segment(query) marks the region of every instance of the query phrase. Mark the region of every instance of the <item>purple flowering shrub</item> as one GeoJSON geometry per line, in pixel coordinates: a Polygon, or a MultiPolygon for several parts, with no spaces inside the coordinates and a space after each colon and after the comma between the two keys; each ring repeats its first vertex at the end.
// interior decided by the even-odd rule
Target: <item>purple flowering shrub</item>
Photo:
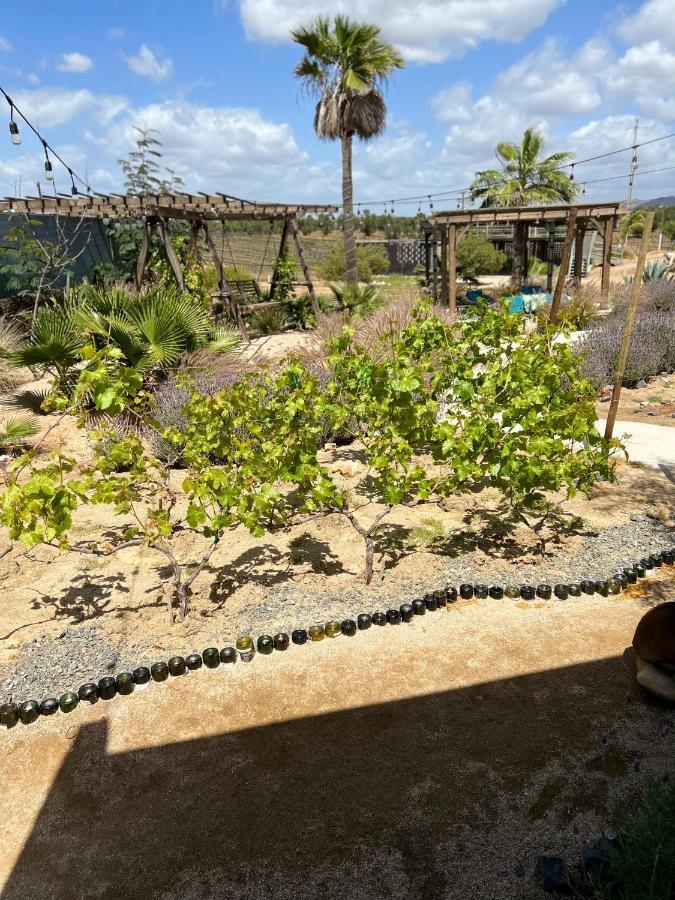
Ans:
{"type": "MultiPolygon", "coordinates": [[[[661,373],[675,371],[675,310],[663,311],[642,308],[638,312],[635,323],[623,380],[624,386],[633,386],[639,381],[661,373]]],[[[614,314],[598,322],[589,330],[586,338],[576,344],[575,350],[584,356],[583,370],[588,379],[598,390],[612,382],[623,332],[625,318],[624,314],[614,314]]]]}

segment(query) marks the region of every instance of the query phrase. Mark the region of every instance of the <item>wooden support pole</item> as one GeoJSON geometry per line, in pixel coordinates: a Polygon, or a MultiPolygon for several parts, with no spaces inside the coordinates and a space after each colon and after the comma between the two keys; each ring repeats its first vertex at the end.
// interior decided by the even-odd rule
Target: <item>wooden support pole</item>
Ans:
{"type": "Polygon", "coordinates": [[[181,266],[167,230],[165,221],[159,218],[158,223],[158,228],[164,249],[171,268],[177,283],[182,292],[184,289],[184,281],[181,266]]]}
{"type": "Polygon", "coordinates": [[[582,279],[583,269],[584,244],[585,232],[585,223],[579,222],[577,225],[575,239],[574,276],[574,284],[577,289],[580,288],[582,279]]]}
{"type": "Polygon", "coordinates": [[[226,278],[223,263],[220,257],[210,234],[207,223],[204,224],[206,242],[215,264],[219,278],[219,287],[221,294],[228,294],[228,301],[231,313],[238,327],[248,341],[248,335],[244,326],[243,317],[236,297],[226,278]]]}
{"type": "Polygon", "coordinates": [[[288,221],[289,225],[294,241],[303,272],[313,311],[316,317],[320,315],[320,310],[311,277],[310,271],[305,259],[301,241],[296,221],[294,216],[289,216],[288,221]]]}
{"type": "Polygon", "coordinates": [[[429,234],[425,231],[424,238],[424,249],[425,271],[425,285],[429,288],[430,280],[430,245],[429,234]]]}
{"type": "Polygon", "coordinates": [[[561,262],[551,307],[549,318],[549,323],[555,322],[559,310],[564,286],[569,266],[574,235],[577,217],[577,209],[571,206],[568,217],[566,234],[564,239],[561,262]]]}
{"type": "Polygon", "coordinates": [[[628,356],[642,282],[642,278],[654,220],[655,213],[653,210],[646,213],[643,225],[642,239],[624,327],[614,379],[612,398],[609,406],[604,439],[608,442],[612,437],[621,394],[622,381],[628,356]]]}
{"type": "Polygon", "coordinates": [[[282,229],[280,243],[275,265],[273,271],[270,289],[270,297],[274,297],[277,281],[277,273],[278,263],[285,253],[289,227],[288,217],[285,217],[282,229]]]}
{"type": "Polygon", "coordinates": [[[449,300],[448,265],[448,226],[443,225],[441,232],[440,287],[440,301],[443,306],[449,306],[449,300]]]}
{"type": "Polygon", "coordinates": [[[553,286],[554,264],[555,229],[555,225],[550,225],[548,229],[547,254],[547,264],[546,287],[546,291],[550,293],[553,286]]]}
{"type": "Polygon", "coordinates": [[[198,220],[192,220],[190,225],[191,233],[189,249],[189,253],[191,257],[195,257],[197,253],[199,240],[199,233],[203,224],[206,228],[205,223],[198,220]]]}
{"type": "Polygon", "coordinates": [[[149,251],[150,237],[152,226],[147,218],[144,219],[142,237],[136,269],[136,287],[138,291],[141,288],[149,251]]]}
{"type": "Polygon", "coordinates": [[[457,225],[451,224],[448,229],[448,279],[449,285],[448,304],[449,310],[452,315],[456,315],[457,307],[457,225]]]}
{"type": "Polygon", "coordinates": [[[603,303],[607,303],[609,299],[609,295],[611,271],[611,261],[612,245],[615,223],[614,216],[606,221],[604,229],[603,240],[603,251],[601,281],[601,299],[603,303]]]}

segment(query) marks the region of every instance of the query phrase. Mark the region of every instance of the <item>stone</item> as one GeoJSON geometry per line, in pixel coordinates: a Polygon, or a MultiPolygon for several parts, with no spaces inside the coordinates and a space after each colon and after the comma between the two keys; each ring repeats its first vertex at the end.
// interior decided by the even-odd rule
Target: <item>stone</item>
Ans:
{"type": "Polygon", "coordinates": [[[645,513],[647,517],[661,522],[666,522],[670,517],[670,512],[667,506],[663,504],[655,504],[646,508],[645,513]]]}
{"type": "Polygon", "coordinates": [[[646,380],[642,379],[641,380],[637,382],[636,387],[638,389],[644,388],[648,386],[648,384],[646,380]]]}
{"type": "Polygon", "coordinates": [[[555,892],[568,894],[571,892],[571,888],[567,866],[563,858],[555,856],[539,856],[537,860],[537,872],[540,878],[543,890],[549,893],[555,892]]]}

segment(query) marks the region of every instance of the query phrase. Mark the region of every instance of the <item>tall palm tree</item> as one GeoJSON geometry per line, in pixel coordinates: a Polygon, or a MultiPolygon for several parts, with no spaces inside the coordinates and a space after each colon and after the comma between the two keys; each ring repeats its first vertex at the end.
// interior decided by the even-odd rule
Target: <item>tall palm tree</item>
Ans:
{"type": "Polygon", "coordinates": [[[355,22],[344,16],[336,15],[332,22],[326,17],[320,17],[308,28],[303,27],[292,32],[292,39],[306,50],[294,73],[307,89],[318,98],[315,111],[314,126],[319,139],[341,140],[342,160],[343,225],[347,282],[354,283],[358,280],[353,216],[352,143],[354,136],[365,141],[380,135],[385,129],[386,107],[381,88],[393,70],[404,66],[403,59],[395,48],[381,40],[379,28],[371,24],[355,22]]]}
{"type": "MultiPolygon", "coordinates": [[[[544,142],[543,134],[529,127],[524,133],[520,147],[512,142],[499,142],[495,152],[502,169],[492,169],[477,172],[471,186],[472,199],[482,198],[484,206],[522,206],[560,202],[569,203],[578,195],[579,186],[559,168],[574,160],[574,154],[567,152],[559,152],[542,159],[540,155],[544,142]]],[[[514,232],[513,279],[521,279],[527,276],[527,223],[517,221],[514,232]]]]}

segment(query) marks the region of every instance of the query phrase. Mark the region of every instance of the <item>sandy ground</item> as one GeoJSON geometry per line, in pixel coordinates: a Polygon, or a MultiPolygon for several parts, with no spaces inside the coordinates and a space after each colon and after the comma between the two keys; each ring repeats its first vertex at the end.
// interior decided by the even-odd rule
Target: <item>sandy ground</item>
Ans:
{"type": "MultiPolygon", "coordinates": [[[[645,388],[622,388],[617,418],[623,421],[631,421],[675,427],[675,376],[669,375],[656,377],[650,380],[645,388]]],[[[610,395],[597,402],[596,407],[598,417],[606,419],[608,414],[610,395]]]]}
{"type": "Polygon", "coordinates": [[[673,710],[648,701],[631,682],[628,647],[637,621],[650,604],[675,596],[673,581],[649,580],[618,597],[516,605],[493,601],[461,602],[413,623],[312,644],[213,671],[205,670],[104,703],[4,732],[0,770],[3,787],[0,869],[4,900],[33,898],[302,898],[494,900],[534,900],[545,897],[532,873],[539,853],[562,854],[573,864],[581,847],[615,824],[616,804],[635,802],[648,778],[674,772],[673,710]]]}

